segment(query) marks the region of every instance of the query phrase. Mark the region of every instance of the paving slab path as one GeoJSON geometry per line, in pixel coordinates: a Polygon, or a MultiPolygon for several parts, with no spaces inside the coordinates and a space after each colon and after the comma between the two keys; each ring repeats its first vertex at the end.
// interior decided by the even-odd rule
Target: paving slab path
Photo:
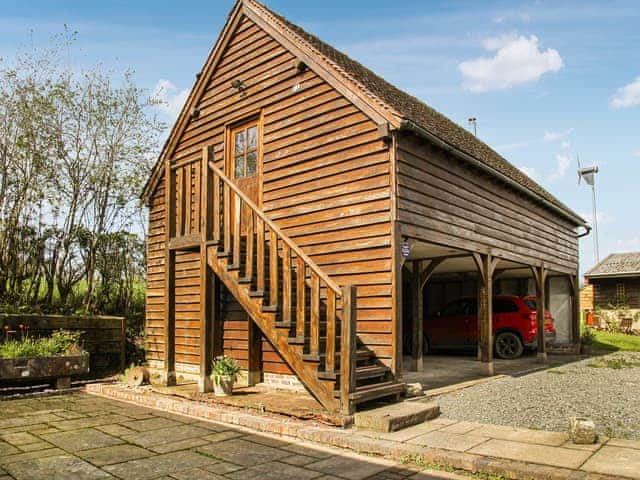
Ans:
{"type": "Polygon", "coordinates": [[[286,480],[305,479],[395,480],[406,478],[417,480],[460,479],[457,475],[441,472],[427,471],[361,455],[255,433],[220,423],[204,421],[82,393],[0,401],[0,480],[78,480],[109,479],[138,480],[171,479],[177,480],[268,479],[286,480]]]}

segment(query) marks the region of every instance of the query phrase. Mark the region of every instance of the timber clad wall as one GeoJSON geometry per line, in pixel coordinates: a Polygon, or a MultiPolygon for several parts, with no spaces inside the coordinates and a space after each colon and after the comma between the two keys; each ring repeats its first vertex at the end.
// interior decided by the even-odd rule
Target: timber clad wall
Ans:
{"type": "Polygon", "coordinates": [[[146,358],[153,362],[162,360],[163,344],[163,327],[166,308],[165,289],[165,227],[164,182],[161,181],[150,199],[149,226],[147,245],[147,290],[145,331],[146,335],[146,358]]]}
{"type": "MultiPolygon", "coordinates": [[[[376,125],[336,91],[310,70],[299,75],[294,67],[294,56],[245,17],[240,23],[213,76],[199,105],[199,118],[191,121],[179,142],[173,160],[180,165],[199,160],[204,145],[213,145],[215,163],[223,169],[225,125],[263,112],[263,135],[262,208],[331,278],[341,285],[352,283],[358,286],[358,336],[384,362],[389,363],[391,356],[391,262],[390,153],[378,135],[376,125]],[[241,79],[245,88],[242,95],[229,85],[236,79],[241,79]]],[[[164,279],[162,274],[164,238],[163,217],[163,190],[161,181],[151,201],[149,249],[149,313],[147,318],[149,359],[161,360],[164,279]]],[[[176,261],[186,269],[176,274],[176,363],[197,363],[197,287],[199,280],[197,256],[176,261]]],[[[224,303],[224,353],[233,352],[246,367],[246,315],[233,300],[224,303]]],[[[285,373],[289,370],[267,342],[263,342],[263,365],[266,372],[285,373]]]]}
{"type": "Polygon", "coordinates": [[[175,285],[175,348],[176,364],[199,365],[200,341],[200,325],[199,321],[200,299],[200,252],[176,252],[175,285]]]}
{"type": "Polygon", "coordinates": [[[594,302],[595,306],[605,309],[612,305],[619,303],[625,303],[629,308],[636,309],[640,308],[640,278],[620,277],[622,278],[590,278],[589,281],[594,290],[594,302]],[[623,285],[624,294],[622,298],[618,298],[619,285],[623,285]]]}
{"type": "Polygon", "coordinates": [[[497,255],[503,255],[511,260],[532,263],[543,261],[550,268],[559,272],[574,273],[578,267],[578,244],[572,225],[558,216],[518,194],[469,165],[465,165],[455,157],[413,136],[404,136],[400,137],[397,156],[398,160],[398,219],[401,223],[401,232],[409,236],[459,248],[477,251],[489,248],[497,255]]]}

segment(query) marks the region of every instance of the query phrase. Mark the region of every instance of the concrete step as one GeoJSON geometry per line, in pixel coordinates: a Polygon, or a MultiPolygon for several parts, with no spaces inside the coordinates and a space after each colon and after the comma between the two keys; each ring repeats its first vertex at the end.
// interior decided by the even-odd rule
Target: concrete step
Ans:
{"type": "Polygon", "coordinates": [[[409,402],[405,401],[357,412],[354,416],[354,423],[356,427],[382,432],[391,432],[419,424],[437,417],[440,413],[440,407],[434,402],[409,402]]]}

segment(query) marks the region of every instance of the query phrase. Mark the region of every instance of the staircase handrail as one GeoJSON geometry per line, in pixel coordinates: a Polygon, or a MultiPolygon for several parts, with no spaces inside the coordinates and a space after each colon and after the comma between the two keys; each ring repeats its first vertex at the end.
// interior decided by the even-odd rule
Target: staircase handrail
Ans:
{"type": "Polygon", "coordinates": [[[266,215],[228,176],[211,161],[208,164],[209,168],[228,185],[231,190],[266,224],[271,232],[275,233],[298,257],[302,259],[312,272],[320,279],[335,293],[338,298],[343,296],[342,288],[333,281],[329,276],[325,274],[317,264],[301,250],[299,246],[292,240],[271,220],[266,215]]]}

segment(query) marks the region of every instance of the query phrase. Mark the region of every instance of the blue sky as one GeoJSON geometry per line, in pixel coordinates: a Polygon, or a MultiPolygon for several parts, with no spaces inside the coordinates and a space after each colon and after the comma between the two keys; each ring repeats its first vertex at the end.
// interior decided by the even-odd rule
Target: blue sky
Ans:
{"type": "MultiPolygon", "coordinates": [[[[601,258],[614,251],[640,250],[640,47],[640,4],[635,0],[606,2],[560,1],[416,1],[394,2],[373,0],[305,2],[285,0],[269,0],[266,5],[342,50],[403,89],[416,96],[467,128],[467,118],[477,117],[478,136],[532,176],[574,210],[591,220],[591,196],[589,188],[576,182],[577,154],[584,165],[598,164],[597,190],[601,258]]],[[[153,92],[160,86],[168,104],[159,114],[172,121],[234,3],[230,0],[200,1],[47,1],[25,0],[17,2],[3,0],[0,21],[0,56],[9,61],[20,47],[46,44],[50,35],[61,32],[65,23],[78,32],[78,40],[68,59],[79,70],[100,63],[115,72],[133,69],[137,83],[153,92]]],[[[591,235],[581,241],[581,263],[583,271],[595,262],[591,235]]]]}

